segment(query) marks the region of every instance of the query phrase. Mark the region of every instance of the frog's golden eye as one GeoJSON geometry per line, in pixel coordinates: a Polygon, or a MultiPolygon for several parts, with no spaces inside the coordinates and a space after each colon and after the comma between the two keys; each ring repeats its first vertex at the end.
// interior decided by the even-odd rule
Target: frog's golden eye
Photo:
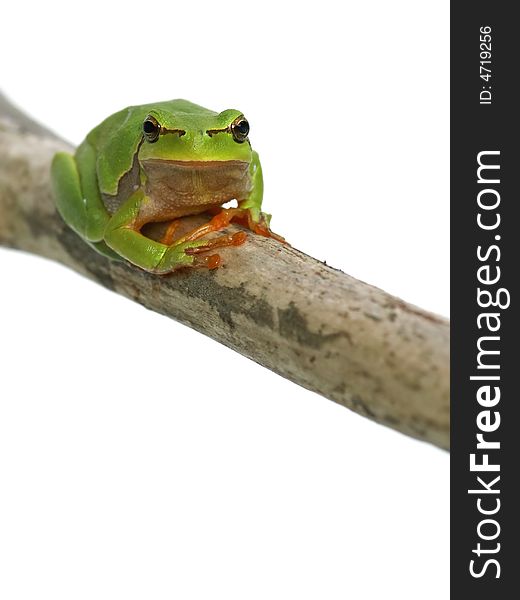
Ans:
{"type": "Polygon", "coordinates": [[[143,133],[146,140],[151,143],[157,141],[161,131],[161,126],[155,117],[148,115],[143,123],[143,133]]]}
{"type": "Polygon", "coordinates": [[[236,142],[241,143],[246,140],[250,130],[249,124],[245,117],[241,115],[234,120],[231,124],[230,127],[233,137],[236,142]]]}

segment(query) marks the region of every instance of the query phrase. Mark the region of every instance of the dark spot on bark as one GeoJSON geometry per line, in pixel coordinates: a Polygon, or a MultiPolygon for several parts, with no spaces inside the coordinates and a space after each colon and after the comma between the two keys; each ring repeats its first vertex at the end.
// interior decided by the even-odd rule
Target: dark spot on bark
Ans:
{"type": "Polygon", "coordinates": [[[351,399],[351,404],[353,409],[357,412],[372,419],[376,419],[375,413],[369,408],[361,397],[357,395],[353,395],[351,399]]]}
{"type": "Polygon", "coordinates": [[[300,345],[316,349],[320,349],[323,345],[340,337],[348,337],[348,333],[340,332],[329,334],[324,334],[320,332],[314,332],[310,331],[306,317],[301,314],[294,302],[290,302],[288,308],[284,309],[278,309],[279,330],[280,336],[297,340],[300,345]]]}
{"type": "Polygon", "coordinates": [[[405,312],[409,314],[413,314],[420,317],[428,320],[433,323],[443,325],[448,325],[447,321],[444,318],[408,304],[403,301],[397,298],[395,301],[397,307],[401,309],[405,312]]]}
{"type": "Polygon", "coordinates": [[[401,381],[403,385],[409,389],[414,392],[419,392],[423,389],[422,388],[421,384],[417,381],[410,381],[409,379],[405,378],[401,378],[401,381]]]}
{"type": "Polygon", "coordinates": [[[27,224],[34,238],[48,237],[50,232],[52,232],[55,228],[56,216],[44,216],[40,213],[32,213],[23,211],[23,219],[27,224]]]}
{"type": "Polygon", "coordinates": [[[371,313],[366,312],[362,313],[368,318],[372,320],[377,322],[381,321],[381,318],[371,313]]]}
{"type": "Polygon", "coordinates": [[[165,281],[165,285],[180,292],[188,297],[200,299],[208,303],[218,314],[222,321],[232,328],[236,326],[232,316],[240,314],[251,320],[256,324],[263,327],[274,328],[274,322],[273,309],[266,300],[256,297],[247,290],[245,283],[241,283],[238,287],[230,287],[221,285],[218,281],[216,272],[191,271],[182,273],[175,273],[165,281]]]}
{"type": "Polygon", "coordinates": [[[425,429],[430,429],[434,430],[438,429],[442,429],[442,425],[437,421],[429,417],[422,416],[416,415],[411,415],[410,419],[412,426],[420,426],[425,429]]]}
{"type": "Polygon", "coordinates": [[[333,392],[340,395],[344,395],[346,391],[346,387],[345,383],[339,383],[333,390],[333,392]]]}
{"type": "Polygon", "coordinates": [[[357,371],[358,375],[359,375],[366,379],[370,379],[369,380],[373,379],[373,374],[364,369],[360,369],[357,371]]]}
{"type": "Polygon", "coordinates": [[[399,425],[400,423],[399,419],[398,419],[392,415],[386,414],[381,418],[381,422],[387,423],[389,425],[394,427],[399,425]]]}
{"type": "Polygon", "coordinates": [[[421,427],[414,424],[410,424],[410,430],[418,437],[422,439],[426,438],[426,431],[421,427]]]}

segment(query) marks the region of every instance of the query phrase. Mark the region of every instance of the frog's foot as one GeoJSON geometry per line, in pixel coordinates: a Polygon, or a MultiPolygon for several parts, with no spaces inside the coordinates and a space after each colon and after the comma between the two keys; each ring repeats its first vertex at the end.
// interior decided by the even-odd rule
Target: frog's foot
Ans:
{"type": "MultiPolygon", "coordinates": [[[[226,210],[224,210],[215,216],[207,223],[198,227],[184,235],[178,241],[182,243],[189,241],[197,240],[211,233],[220,231],[229,225],[232,217],[225,214],[226,210]]],[[[247,236],[244,232],[238,232],[232,236],[223,236],[211,241],[216,243],[216,240],[227,240],[233,238],[235,241],[231,243],[223,243],[223,245],[241,245],[245,240],[247,236]]],[[[237,209],[227,209],[230,210],[239,210],[237,209]]],[[[172,223],[170,227],[174,224],[172,223]]]]}
{"type": "MultiPolygon", "coordinates": [[[[192,264],[190,266],[197,268],[198,267],[206,268],[212,270],[218,268],[221,264],[221,259],[219,254],[213,254],[215,255],[203,256],[194,256],[192,264]]],[[[188,251],[186,254],[190,254],[188,251]]]]}
{"type": "Polygon", "coordinates": [[[207,252],[216,248],[242,245],[247,240],[247,234],[244,232],[236,232],[236,233],[219,237],[209,240],[204,240],[202,244],[198,246],[189,248],[186,250],[186,254],[191,255],[197,255],[203,252],[207,252]]]}
{"type": "Polygon", "coordinates": [[[230,246],[237,246],[243,244],[248,236],[243,232],[237,232],[233,234],[221,236],[217,238],[208,240],[201,239],[195,240],[188,240],[182,238],[169,247],[162,258],[160,263],[152,270],[157,273],[167,274],[179,268],[198,267],[214,269],[220,266],[221,262],[220,255],[216,254],[207,255],[208,252],[215,249],[230,246]]]}
{"type": "Polygon", "coordinates": [[[219,254],[199,256],[202,253],[206,253],[217,248],[242,245],[247,240],[247,234],[244,232],[238,232],[233,234],[222,236],[209,240],[201,240],[201,244],[193,247],[186,247],[185,254],[193,257],[193,262],[192,266],[197,267],[204,267],[211,270],[217,268],[221,263],[221,259],[219,254]]]}
{"type": "MultiPolygon", "coordinates": [[[[189,254],[193,254],[207,251],[214,248],[229,246],[238,246],[243,244],[247,237],[246,232],[238,232],[232,235],[222,236],[212,240],[205,241],[203,246],[198,246],[194,249],[190,249],[189,254]]],[[[178,239],[175,243],[177,244],[197,240],[209,233],[222,229],[213,225],[206,224],[195,229],[178,239]]],[[[181,223],[181,219],[174,219],[168,226],[163,236],[160,241],[162,244],[170,246],[173,245],[173,238],[181,223]]]]}
{"type": "Polygon", "coordinates": [[[211,269],[215,269],[221,264],[221,260],[218,254],[199,256],[198,252],[207,252],[212,248],[203,240],[178,243],[180,242],[176,242],[169,246],[163,254],[158,262],[151,268],[145,269],[158,274],[168,274],[178,269],[185,268],[201,267],[211,269]]]}
{"type": "Polygon", "coordinates": [[[270,229],[270,225],[271,215],[262,212],[253,208],[240,206],[236,209],[226,209],[233,211],[231,215],[231,221],[237,222],[248,228],[255,233],[262,236],[272,238],[282,243],[287,244],[286,240],[281,236],[277,234],[270,229]]]}
{"type": "Polygon", "coordinates": [[[210,222],[196,229],[184,236],[183,240],[195,240],[209,233],[218,231],[230,225],[230,223],[235,222],[264,237],[270,237],[282,243],[287,243],[283,237],[271,231],[269,227],[270,216],[260,212],[258,215],[258,219],[254,219],[253,213],[250,209],[236,208],[223,209],[210,220],[210,222]]]}
{"type": "Polygon", "coordinates": [[[288,244],[284,237],[281,236],[272,231],[269,226],[270,215],[265,215],[265,213],[260,213],[259,220],[254,220],[251,211],[247,210],[247,220],[249,229],[258,234],[262,236],[272,238],[276,240],[281,243],[288,244]]]}

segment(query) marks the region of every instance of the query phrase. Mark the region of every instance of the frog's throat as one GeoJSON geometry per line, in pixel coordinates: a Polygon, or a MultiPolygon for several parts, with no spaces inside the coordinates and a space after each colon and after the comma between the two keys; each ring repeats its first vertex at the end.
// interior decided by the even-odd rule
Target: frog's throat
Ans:
{"type": "Polygon", "coordinates": [[[146,175],[146,194],[156,203],[169,206],[176,205],[181,211],[183,207],[198,207],[219,205],[233,199],[241,200],[247,197],[251,188],[248,162],[238,160],[216,161],[187,161],[156,159],[147,159],[140,163],[146,175]]]}

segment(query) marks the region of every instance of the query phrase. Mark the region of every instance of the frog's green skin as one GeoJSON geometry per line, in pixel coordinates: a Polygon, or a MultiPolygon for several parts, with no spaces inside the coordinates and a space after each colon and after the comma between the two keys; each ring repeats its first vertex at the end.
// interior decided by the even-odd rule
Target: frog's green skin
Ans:
{"type": "MultiPolygon", "coordinates": [[[[52,178],[57,208],[67,224],[98,251],[112,258],[123,258],[148,271],[166,274],[180,267],[202,265],[198,253],[210,248],[212,243],[200,238],[201,233],[184,237],[171,245],[154,241],[139,232],[147,222],[167,221],[217,208],[235,198],[240,210],[232,209],[228,213],[238,213],[253,231],[270,236],[269,216],[261,212],[263,188],[262,173],[258,155],[251,147],[248,138],[236,141],[231,125],[244,117],[240,111],[228,110],[218,113],[184,100],[173,100],[146,105],[129,107],[109,117],[89,133],[74,155],[58,153],[52,163],[52,178]],[[154,142],[144,133],[144,121],[151,118],[160,128],[160,134],[154,142]]],[[[214,231],[224,227],[231,219],[226,219],[210,229],[214,231]]]]}

